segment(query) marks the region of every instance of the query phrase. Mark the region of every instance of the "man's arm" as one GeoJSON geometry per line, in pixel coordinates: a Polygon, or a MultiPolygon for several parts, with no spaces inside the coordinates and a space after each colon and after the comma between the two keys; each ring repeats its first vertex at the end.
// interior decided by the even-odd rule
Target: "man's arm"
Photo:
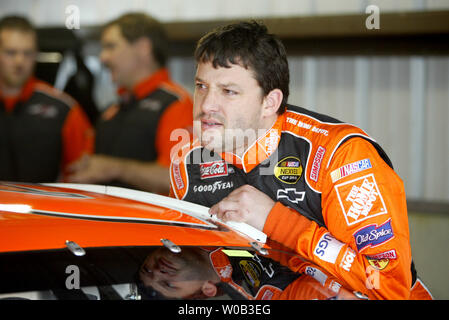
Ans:
{"type": "Polygon", "coordinates": [[[132,185],[139,189],[155,193],[168,194],[170,185],[169,178],[169,169],[155,162],[146,162],[129,159],[125,159],[96,154],[95,155],[87,156],[71,166],[73,174],[69,176],[69,181],[77,183],[99,183],[117,180],[127,184],[132,185]]]}
{"type": "Polygon", "coordinates": [[[307,219],[298,212],[279,203],[269,204],[266,195],[254,188],[246,186],[235,190],[226,198],[211,208],[211,213],[223,218],[246,222],[264,231],[271,241],[279,242],[320,266],[355,290],[359,291],[375,299],[405,299],[409,297],[411,281],[411,256],[405,195],[402,182],[390,167],[382,160],[373,146],[368,142],[360,138],[354,138],[342,145],[335,154],[329,168],[323,170],[322,191],[322,208],[323,218],[327,227],[321,227],[316,223],[307,219]],[[363,170],[338,178],[338,174],[331,174],[343,166],[351,164],[369,158],[369,165],[363,170]],[[259,207],[265,203],[265,210],[259,207]]]}
{"type": "Polygon", "coordinates": [[[63,181],[67,181],[67,176],[70,174],[69,169],[71,165],[80,159],[85,155],[94,153],[94,131],[86,115],[79,104],[75,103],[69,112],[62,128],[63,153],[62,158],[62,165],[63,181]]]}

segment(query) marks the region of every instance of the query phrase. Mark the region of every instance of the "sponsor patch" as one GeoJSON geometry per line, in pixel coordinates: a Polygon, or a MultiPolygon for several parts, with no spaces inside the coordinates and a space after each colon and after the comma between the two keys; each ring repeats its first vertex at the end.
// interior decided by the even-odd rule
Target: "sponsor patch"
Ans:
{"type": "Polygon", "coordinates": [[[181,176],[179,165],[178,163],[174,162],[173,163],[172,167],[173,169],[173,175],[176,187],[179,190],[183,189],[185,185],[184,186],[183,180],[181,176]]]}
{"type": "Polygon", "coordinates": [[[372,166],[369,159],[365,159],[345,165],[331,172],[331,176],[332,182],[335,182],[345,177],[350,175],[367,169],[372,168],[372,166]]]}
{"type": "Polygon", "coordinates": [[[194,185],[192,190],[196,193],[197,192],[209,192],[214,193],[218,190],[230,189],[234,186],[232,181],[225,182],[221,181],[217,181],[212,184],[202,185],[194,185]]]}
{"type": "Polygon", "coordinates": [[[55,118],[58,114],[59,112],[56,106],[45,104],[36,104],[29,106],[27,110],[29,114],[34,115],[40,116],[46,118],[55,118]]]}
{"type": "Polygon", "coordinates": [[[347,249],[342,260],[340,264],[340,268],[341,267],[348,272],[349,272],[355,259],[356,255],[356,253],[351,248],[347,248],[347,249]]]}
{"type": "Polygon", "coordinates": [[[315,156],[313,160],[312,167],[310,174],[310,179],[316,182],[318,181],[318,179],[321,163],[325,154],[326,150],[324,147],[320,146],[319,146],[315,154],[315,156]]]}
{"type": "Polygon", "coordinates": [[[379,260],[386,259],[393,260],[397,259],[397,255],[395,250],[393,249],[388,251],[387,251],[374,255],[367,256],[368,258],[373,259],[379,260]]]}
{"type": "Polygon", "coordinates": [[[265,150],[268,156],[272,156],[271,155],[276,149],[278,145],[280,138],[280,137],[277,130],[273,129],[270,129],[269,133],[266,138],[265,141],[265,150]]]}
{"type": "Polygon", "coordinates": [[[309,266],[307,266],[305,270],[305,274],[312,276],[315,280],[317,280],[323,287],[328,277],[327,275],[320,270],[316,268],[309,266]]]}
{"type": "Polygon", "coordinates": [[[324,261],[331,263],[335,263],[339,253],[344,245],[343,243],[336,239],[329,233],[325,233],[320,239],[313,252],[315,256],[324,261]]]}
{"type": "Polygon", "coordinates": [[[334,187],[336,191],[339,202],[345,218],[348,225],[352,225],[369,218],[387,213],[387,210],[382,196],[379,190],[373,174],[371,174],[339,184],[334,187]]]}
{"type": "Polygon", "coordinates": [[[257,264],[252,261],[247,260],[243,260],[239,262],[239,265],[244,275],[244,276],[248,283],[249,283],[254,287],[259,287],[260,285],[260,280],[261,272],[262,272],[260,268],[257,264]]]}
{"type": "Polygon", "coordinates": [[[372,259],[367,256],[368,257],[366,257],[369,264],[375,269],[380,271],[381,270],[385,269],[388,265],[390,261],[389,259],[372,259]]]}
{"type": "Polygon", "coordinates": [[[141,109],[148,110],[153,112],[157,112],[161,110],[162,106],[162,104],[160,100],[150,99],[152,98],[146,98],[148,99],[141,100],[138,105],[139,108],[141,109]]]}
{"type": "Polygon", "coordinates": [[[368,247],[375,247],[381,245],[390,240],[394,237],[393,231],[391,225],[391,219],[388,219],[386,222],[379,226],[376,224],[371,224],[360,229],[353,234],[357,248],[357,250],[360,252],[368,247]]]}
{"type": "Polygon", "coordinates": [[[299,159],[295,157],[289,156],[278,162],[274,169],[274,173],[277,179],[284,183],[291,184],[296,184],[300,178],[302,174],[303,168],[299,159]]]}
{"type": "Polygon", "coordinates": [[[279,189],[277,192],[277,200],[282,199],[284,198],[291,202],[296,204],[304,200],[305,195],[305,191],[298,191],[294,188],[287,188],[285,189],[279,189]]]}
{"type": "Polygon", "coordinates": [[[262,297],[261,300],[272,300],[272,299],[274,295],[274,294],[271,290],[267,289],[264,292],[262,297]]]}
{"type": "Polygon", "coordinates": [[[205,179],[218,177],[227,176],[228,174],[228,167],[225,161],[223,160],[219,160],[221,161],[217,161],[205,163],[200,164],[200,175],[201,179],[205,179]]]}
{"type": "Polygon", "coordinates": [[[333,280],[332,280],[329,285],[328,287],[335,293],[338,293],[340,291],[341,285],[341,284],[333,280]]]}

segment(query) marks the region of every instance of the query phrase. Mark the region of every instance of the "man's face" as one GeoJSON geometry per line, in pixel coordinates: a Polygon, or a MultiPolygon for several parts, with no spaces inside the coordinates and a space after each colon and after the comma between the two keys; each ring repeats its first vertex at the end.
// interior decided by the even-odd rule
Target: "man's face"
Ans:
{"type": "Polygon", "coordinates": [[[139,60],[136,46],[131,43],[123,36],[119,26],[113,25],[104,30],[101,38],[102,50],[100,56],[100,60],[110,69],[112,80],[120,86],[128,87],[128,88],[133,86],[133,75],[139,68],[139,60]]]}
{"type": "Polygon", "coordinates": [[[169,298],[182,298],[187,297],[200,290],[205,281],[200,279],[205,277],[204,276],[206,266],[197,255],[184,248],[182,252],[178,254],[174,254],[164,248],[160,248],[151,253],[146,259],[141,268],[139,274],[140,278],[145,286],[150,286],[160,293],[169,298]]]}
{"type": "Polygon", "coordinates": [[[193,114],[194,120],[194,133],[201,138],[201,145],[217,152],[233,152],[237,154],[244,150],[255,140],[257,132],[261,127],[263,95],[263,91],[254,77],[252,71],[237,64],[230,64],[230,68],[219,67],[215,69],[211,62],[198,63],[195,81],[194,104],[193,114]]]}
{"type": "Polygon", "coordinates": [[[19,88],[23,86],[32,73],[35,65],[36,49],[36,37],[34,33],[11,29],[5,29],[0,32],[0,80],[5,85],[14,88],[19,88]]]}

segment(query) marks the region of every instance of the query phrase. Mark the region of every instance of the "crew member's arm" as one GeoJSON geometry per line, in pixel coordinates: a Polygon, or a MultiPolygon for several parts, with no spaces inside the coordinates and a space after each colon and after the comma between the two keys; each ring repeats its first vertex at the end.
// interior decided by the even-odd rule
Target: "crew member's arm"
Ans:
{"type": "Polygon", "coordinates": [[[67,116],[62,129],[62,145],[63,149],[62,162],[62,179],[65,183],[68,179],[69,169],[70,165],[81,159],[85,155],[92,154],[94,149],[94,131],[87,117],[84,112],[78,104],[75,104],[70,110],[67,116]]]}
{"type": "Polygon", "coordinates": [[[158,126],[155,144],[158,156],[157,160],[152,162],[141,161],[96,154],[84,159],[70,168],[75,172],[70,177],[70,181],[74,182],[89,183],[98,183],[117,180],[143,190],[156,193],[164,194],[168,194],[170,186],[169,171],[171,151],[172,147],[176,145],[179,141],[171,141],[170,137],[172,132],[177,129],[191,133],[192,121],[192,107],[190,103],[178,101],[168,107],[159,121],[158,126]]]}

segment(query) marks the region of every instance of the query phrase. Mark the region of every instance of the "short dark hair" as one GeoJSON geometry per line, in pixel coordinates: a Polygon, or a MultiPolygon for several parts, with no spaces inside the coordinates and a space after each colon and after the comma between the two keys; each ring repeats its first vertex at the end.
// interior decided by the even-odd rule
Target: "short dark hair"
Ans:
{"type": "Polygon", "coordinates": [[[30,21],[26,18],[22,16],[10,15],[12,16],[6,16],[0,19],[0,31],[7,29],[11,29],[20,31],[25,32],[29,32],[36,33],[36,31],[34,27],[30,21]]]}
{"type": "Polygon", "coordinates": [[[289,94],[289,70],[286,51],[284,46],[278,37],[273,34],[268,33],[267,27],[263,24],[253,20],[248,22],[241,22],[219,27],[208,33],[199,40],[195,52],[195,59],[197,63],[204,62],[212,62],[214,68],[221,67],[230,68],[229,63],[234,64],[238,64],[247,69],[250,68],[254,71],[255,77],[266,96],[272,89],[280,89],[283,94],[283,99],[277,114],[282,114],[285,110],[289,94]]]}
{"type": "Polygon", "coordinates": [[[168,51],[168,42],[165,30],[160,22],[154,18],[144,13],[128,13],[121,16],[116,19],[109,22],[103,27],[103,31],[112,26],[117,25],[120,29],[122,34],[127,41],[131,43],[143,37],[150,39],[153,49],[153,54],[157,62],[161,66],[165,66],[167,61],[168,51]]]}

